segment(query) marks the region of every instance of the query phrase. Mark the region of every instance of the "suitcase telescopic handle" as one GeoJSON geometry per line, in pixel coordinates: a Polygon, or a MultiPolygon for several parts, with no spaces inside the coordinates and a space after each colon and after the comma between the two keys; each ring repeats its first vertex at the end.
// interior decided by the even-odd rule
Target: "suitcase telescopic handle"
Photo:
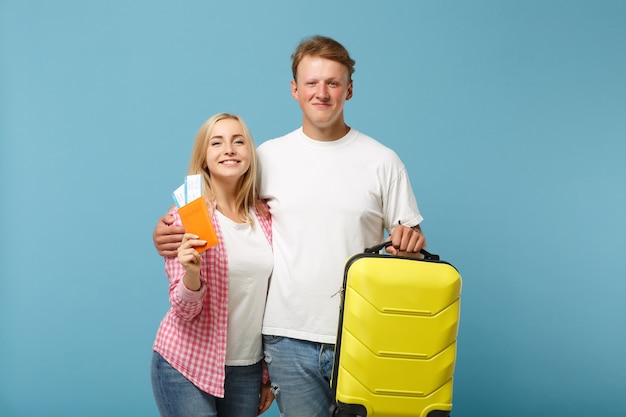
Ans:
{"type": "MultiPolygon", "coordinates": [[[[391,246],[392,242],[388,241],[371,247],[364,250],[365,253],[377,253],[381,251],[383,249],[389,246],[391,246]]],[[[440,260],[440,259],[439,255],[433,254],[429,252],[424,249],[421,249],[420,252],[424,257],[425,260],[440,260]]]]}

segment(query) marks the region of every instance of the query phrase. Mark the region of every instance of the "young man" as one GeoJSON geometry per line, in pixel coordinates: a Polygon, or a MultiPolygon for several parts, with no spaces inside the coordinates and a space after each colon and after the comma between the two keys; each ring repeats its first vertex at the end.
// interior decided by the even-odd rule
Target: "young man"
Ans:
{"type": "MultiPolygon", "coordinates": [[[[302,127],[282,137],[264,142],[258,149],[261,182],[260,196],[267,200],[273,219],[274,265],[263,324],[264,346],[271,379],[279,409],[284,417],[326,417],[332,400],[330,385],[344,266],[348,257],[382,241],[386,229],[393,244],[388,250],[393,254],[417,256],[425,243],[419,224],[422,220],[405,167],[394,152],[380,143],[348,126],[344,119],[344,103],[352,98],[354,62],[345,48],[335,40],[317,35],[300,43],[292,57],[291,93],[302,109],[302,127]]],[[[155,245],[162,256],[177,247],[182,230],[168,228],[169,218],[163,217],[154,232],[155,245]]]]}

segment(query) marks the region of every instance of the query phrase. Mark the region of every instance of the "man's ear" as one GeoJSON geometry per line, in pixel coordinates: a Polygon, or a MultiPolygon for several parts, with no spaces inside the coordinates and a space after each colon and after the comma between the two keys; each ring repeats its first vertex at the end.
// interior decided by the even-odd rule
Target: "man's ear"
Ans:
{"type": "Polygon", "coordinates": [[[353,82],[354,81],[350,80],[347,91],[346,97],[346,101],[350,100],[352,98],[353,94],[353,82]]]}
{"type": "Polygon", "coordinates": [[[290,83],[291,88],[291,92],[292,96],[295,100],[298,100],[298,96],[297,85],[296,81],[292,79],[290,83]]]}

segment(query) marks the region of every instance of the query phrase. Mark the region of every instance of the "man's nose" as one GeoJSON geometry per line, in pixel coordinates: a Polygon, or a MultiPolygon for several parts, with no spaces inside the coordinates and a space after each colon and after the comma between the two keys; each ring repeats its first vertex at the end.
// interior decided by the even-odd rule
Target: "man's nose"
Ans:
{"type": "Polygon", "coordinates": [[[323,99],[328,99],[329,97],[328,87],[327,85],[323,83],[319,83],[317,88],[316,95],[318,98],[323,99]]]}

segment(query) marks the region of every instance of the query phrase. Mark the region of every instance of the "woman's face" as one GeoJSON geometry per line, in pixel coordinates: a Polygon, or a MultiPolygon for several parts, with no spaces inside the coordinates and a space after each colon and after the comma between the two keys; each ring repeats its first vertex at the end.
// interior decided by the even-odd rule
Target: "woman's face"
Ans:
{"type": "Polygon", "coordinates": [[[212,130],[206,152],[206,164],[213,181],[228,181],[237,180],[247,172],[250,166],[250,155],[249,142],[245,137],[240,123],[234,119],[223,119],[215,123],[212,130]]]}

